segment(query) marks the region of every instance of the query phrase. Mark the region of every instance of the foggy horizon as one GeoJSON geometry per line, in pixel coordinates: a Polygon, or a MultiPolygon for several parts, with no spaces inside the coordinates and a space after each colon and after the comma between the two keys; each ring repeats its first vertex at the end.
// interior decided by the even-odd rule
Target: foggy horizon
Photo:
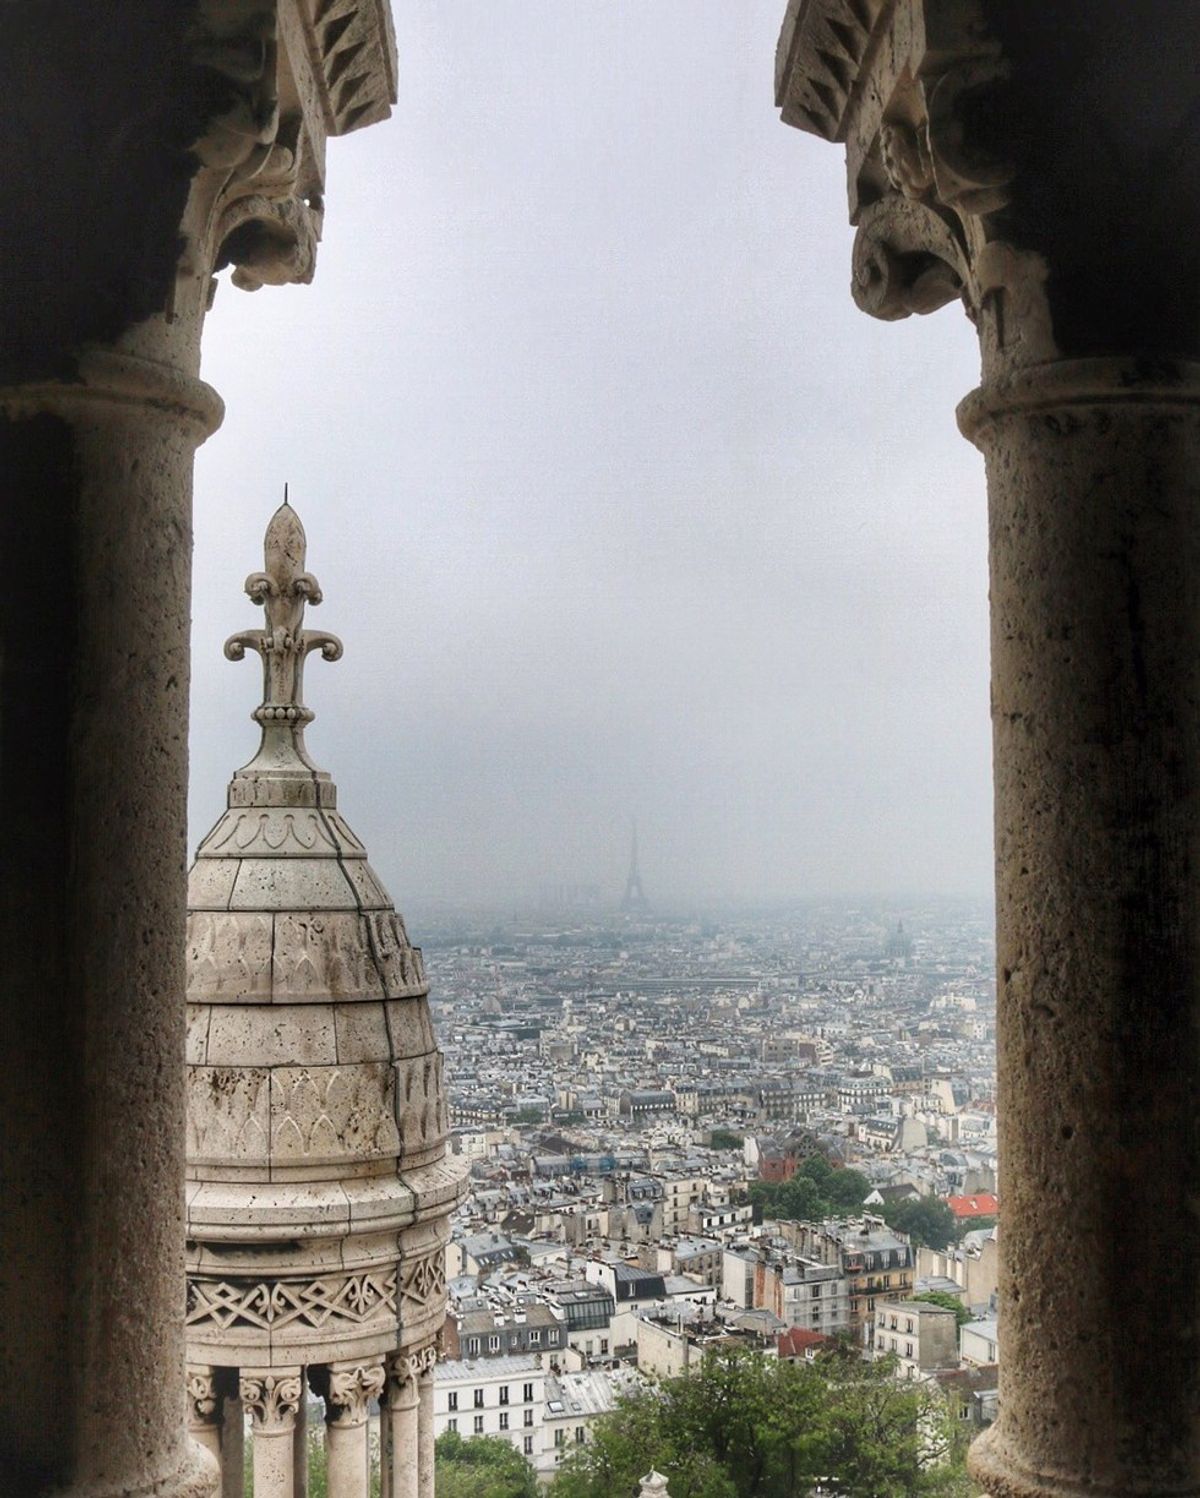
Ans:
{"type": "Polygon", "coordinates": [[[343,638],[345,658],[307,667],[308,749],[339,785],[339,805],[401,909],[532,907],[545,884],[595,883],[606,905],[620,900],[636,815],[643,884],[656,911],[856,898],[991,897],[993,863],[983,460],[955,429],[954,405],[979,379],[974,331],[959,309],[885,325],[857,311],[849,293],[851,243],[842,153],[782,125],[772,101],[772,65],[784,0],[672,0],[580,12],[545,0],[419,2],[397,12],[401,99],[389,123],[328,144],[327,216],[314,284],[243,294],[222,278],[206,333],[203,373],[227,402],[225,425],[201,450],[197,464],[190,833],[192,850],[223,808],[226,780],[256,749],[260,671],[222,658],[225,636],[257,622],[242,588],[287,481],[326,600],[307,622],[343,638]]]}

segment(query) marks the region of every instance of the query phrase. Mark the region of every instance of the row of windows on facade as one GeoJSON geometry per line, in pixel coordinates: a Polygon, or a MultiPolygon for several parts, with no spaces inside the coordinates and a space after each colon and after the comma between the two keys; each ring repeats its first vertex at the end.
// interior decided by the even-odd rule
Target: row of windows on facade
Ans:
{"type": "MultiPolygon", "coordinates": [[[[478,1435],[484,1434],[484,1415],[475,1415],[473,1419],[473,1434],[478,1435]]],[[[506,1433],[510,1428],[508,1411],[502,1411],[499,1416],[499,1430],[506,1433]]],[[[526,1409],[524,1413],[523,1424],[524,1428],[532,1428],[534,1424],[534,1415],[532,1409],[526,1409]]],[[[452,1416],[447,1419],[447,1428],[452,1431],[458,1431],[458,1423],[457,1418],[452,1416]]]]}
{"type": "MultiPolygon", "coordinates": [[[[472,1336],[465,1339],[466,1356],[471,1357],[478,1356],[481,1351],[482,1337],[472,1336]]],[[[546,1334],[546,1346],[555,1347],[560,1346],[560,1329],[551,1327],[546,1334]]],[[[527,1345],[533,1347],[541,1345],[541,1329],[531,1328],[526,1333],[527,1345]]],[[[490,1334],[487,1339],[489,1352],[500,1352],[502,1345],[502,1338],[500,1334],[490,1334]]],[[[517,1333],[511,1333],[509,1337],[510,1347],[517,1347],[522,1337],[517,1333]]]]}
{"type": "MultiPolygon", "coordinates": [[[[473,1404],[476,1409],[485,1407],[485,1390],[477,1387],[473,1392],[473,1404]]],[[[510,1404],[510,1386],[504,1385],[499,1388],[498,1397],[498,1405],[503,1406],[510,1404]]],[[[522,1399],[524,1403],[532,1403],[534,1398],[534,1384],[530,1382],[523,1384],[522,1399]]],[[[451,1389],[448,1393],[448,1409],[453,1412],[459,1409],[459,1392],[451,1389]]],[[[526,1424],[532,1423],[532,1411],[526,1411],[526,1424]]]]}
{"type": "MultiPolygon", "coordinates": [[[[857,1295],[873,1295],[892,1288],[892,1275],[884,1275],[881,1284],[871,1280],[864,1286],[852,1286],[852,1306],[857,1304],[857,1295]]],[[[901,1277],[900,1287],[904,1288],[905,1280],[901,1277]]]]}

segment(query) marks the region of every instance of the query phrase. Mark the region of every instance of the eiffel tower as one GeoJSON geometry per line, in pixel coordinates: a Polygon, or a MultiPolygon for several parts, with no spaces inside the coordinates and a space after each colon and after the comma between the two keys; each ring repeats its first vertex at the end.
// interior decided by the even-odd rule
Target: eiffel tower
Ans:
{"type": "Polygon", "coordinates": [[[649,910],[649,904],[643,889],[639,870],[638,859],[637,828],[635,819],[632,825],[632,832],[630,866],[620,910],[625,913],[643,913],[649,910]]]}

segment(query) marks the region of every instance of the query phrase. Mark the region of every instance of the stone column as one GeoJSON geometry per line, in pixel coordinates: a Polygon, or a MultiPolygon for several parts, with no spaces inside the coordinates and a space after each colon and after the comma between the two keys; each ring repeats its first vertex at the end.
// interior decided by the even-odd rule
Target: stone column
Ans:
{"type": "Polygon", "coordinates": [[[187,1424],[191,1438],[212,1455],[215,1464],[219,1464],[221,1447],[222,1403],[215,1369],[205,1366],[192,1366],[187,1369],[187,1424]]]}
{"type": "Polygon", "coordinates": [[[157,361],[95,349],[74,362],[74,384],[33,380],[0,389],[0,754],[10,784],[21,786],[0,827],[0,943],[6,953],[5,1002],[16,1011],[5,1028],[6,1122],[0,1146],[10,1208],[0,1224],[0,1369],[8,1394],[0,1411],[0,1490],[37,1494],[53,1489],[110,1495],[156,1486],[165,1496],[207,1492],[217,1473],[185,1440],[182,1313],[183,1013],[164,996],[182,983],[192,466],[194,449],[219,423],[222,404],[206,385],[157,361]]]}
{"type": "Polygon", "coordinates": [[[240,1388],[235,1377],[233,1394],[227,1393],[223,1400],[220,1465],[221,1469],[220,1498],[243,1498],[244,1486],[244,1424],[245,1414],[240,1395],[240,1388]]]}
{"type": "Polygon", "coordinates": [[[426,1348],[422,1354],[422,1365],[418,1380],[419,1405],[418,1412],[418,1491],[421,1498],[433,1498],[435,1475],[434,1386],[435,1348],[426,1348]]]}
{"type": "Polygon", "coordinates": [[[1001,1398],[999,1420],[971,1449],[972,1472],[993,1498],[1123,1498],[1200,1493],[1200,1244],[1189,1206],[1200,1194],[1200,815],[1200,608],[1200,102],[1191,7],[1020,0],[901,0],[889,7],[798,0],[790,5],[778,57],[778,96],[788,122],[846,144],[856,235],[852,290],[863,309],[890,320],[962,299],[980,333],[984,383],[960,408],[960,426],[986,455],[989,500],[998,952],[1001,1398]]]}
{"type": "Polygon", "coordinates": [[[382,1498],[419,1498],[419,1363],[411,1354],[402,1354],[389,1361],[387,1392],[388,1417],[391,1430],[391,1487],[382,1498]]]}
{"type": "Polygon", "coordinates": [[[0,56],[3,161],[0,387],[0,758],[10,795],[0,827],[0,947],[4,952],[0,1159],[6,1207],[0,1217],[0,1491],[25,1494],[193,1498],[216,1485],[212,1453],[186,1439],[183,1316],[183,984],[192,463],[196,445],[220,423],[221,402],[197,377],[202,323],[218,263],[243,287],[310,278],[322,214],[325,137],[384,117],[394,68],[386,4],[340,0],[317,16],[297,0],[139,0],[115,25],[91,24],[77,4],[7,7],[0,56]]]}
{"type": "Polygon", "coordinates": [[[989,479],[999,987],[998,1032],[1003,1198],[1001,1268],[1005,1376],[1000,1423],[973,1452],[975,1474],[996,1494],[1065,1491],[1112,1493],[1200,1493],[1200,1455],[1190,1434],[1200,1405],[1200,1369],[1186,1287],[1200,1283],[1200,1238],[1163,1207],[1163,1193],[1200,1188],[1200,1156],[1193,1119],[1200,1099],[1200,1063],[1194,1041],[1200,985],[1200,904],[1189,894],[1200,866],[1200,829],[1194,790],[1200,768],[1200,624],[1193,601],[1200,572],[1200,365],[1091,360],[1052,364],[986,385],[961,407],[961,425],[986,454],[989,479]],[[1163,1272],[1166,1265],[1180,1298],[1164,1310],[1163,1272]]]}
{"type": "Polygon", "coordinates": [[[381,1498],[390,1498],[392,1485],[391,1470],[392,1455],[391,1448],[391,1419],[389,1403],[390,1395],[390,1377],[386,1394],[380,1406],[379,1430],[380,1472],[380,1480],[379,1487],[381,1498]]]}
{"type": "Polygon", "coordinates": [[[240,1383],[241,1401],[251,1417],[254,1498],[294,1498],[294,1447],[296,1416],[303,1393],[303,1378],[299,1369],[265,1373],[243,1372],[240,1383]]]}
{"type": "Polygon", "coordinates": [[[294,1498],[307,1498],[308,1490],[308,1397],[302,1370],[301,1378],[302,1382],[301,1397],[298,1406],[294,1430],[293,1477],[293,1488],[294,1498]]]}
{"type": "Polygon", "coordinates": [[[327,1477],[329,1498],[368,1498],[368,1419],[370,1401],[383,1393],[385,1380],[383,1364],[329,1369],[326,1398],[327,1406],[327,1477]]]}

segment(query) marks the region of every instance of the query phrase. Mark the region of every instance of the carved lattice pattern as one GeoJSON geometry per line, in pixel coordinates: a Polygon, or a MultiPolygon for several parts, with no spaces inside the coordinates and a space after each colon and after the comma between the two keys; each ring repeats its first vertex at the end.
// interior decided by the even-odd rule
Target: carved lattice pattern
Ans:
{"type": "Polygon", "coordinates": [[[400,1287],[403,1300],[411,1302],[424,1310],[444,1296],[446,1289],[444,1251],[439,1250],[431,1254],[402,1265],[400,1287]]]}
{"type": "Polygon", "coordinates": [[[296,1321],[319,1328],[331,1320],[358,1324],[396,1313],[396,1275],[394,1271],[384,1274],[371,1274],[297,1282],[263,1282],[188,1280],[187,1325],[209,1323],[222,1330],[237,1326],[278,1329],[296,1321]]]}

